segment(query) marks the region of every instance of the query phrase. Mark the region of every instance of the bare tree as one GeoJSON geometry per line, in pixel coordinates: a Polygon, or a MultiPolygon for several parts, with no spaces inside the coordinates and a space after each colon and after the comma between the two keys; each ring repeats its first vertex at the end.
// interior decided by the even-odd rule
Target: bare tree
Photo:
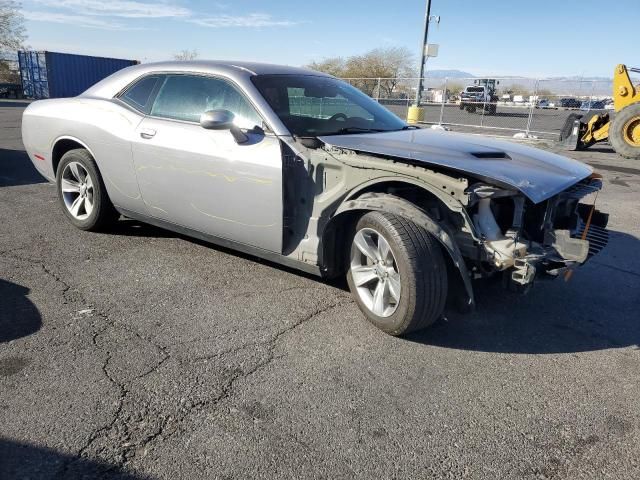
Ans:
{"type": "Polygon", "coordinates": [[[519,95],[525,97],[530,95],[531,94],[529,89],[523,85],[519,84],[514,84],[507,87],[503,88],[503,92],[506,94],[513,95],[519,95]]]}
{"type": "Polygon", "coordinates": [[[188,61],[196,59],[198,57],[198,53],[196,49],[192,49],[194,50],[183,50],[173,55],[173,58],[178,61],[188,61]]]}
{"type": "Polygon", "coordinates": [[[552,90],[544,88],[541,88],[536,91],[537,96],[540,97],[553,97],[557,95],[552,91],[552,90]]]}
{"type": "Polygon", "coordinates": [[[447,98],[457,95],[463,90],[464,90],[464,86],[460,83],[453,81],[447,81],[446,84],[444,82],[439,88],[444,91],[446,85],[446,90],[445,94],[447,98]]]}
{"type": "Polygon", "coordinates": [[[308,65],[307,64],[307,68],[332,75],[338,77],[345,77],[346,69],[346,62],[344,58],[340,57],[332,57],[316,62],[315,61],[308,65]]]}
{"type": "Polygon", "coordinates": [[[398,86],[398,78],[415,76],[414,57],[408,49],[397,47],[377,48],[361,55],[352,56],[345,59],[338,57],[331,58],[312,63],[307,67],[339,77],[356,79],[350,82],[369,95],[376,93],[379,78],[381,91],[377,94],[391,96],[398,86]]]}
{"type": "Polygon", "coordinates": [[[21,5],[15,1],[9,0],[0,0],[0,81],[14,83],[19,83],[19,74],[11,68],[13,62],[9,60],[14,57],[15,51],[23,47],[23,43],[26,37],[24,26],[24,18],[20,12],[21,5]]]}
{"type": "Polygon", "coordinates": [[[20,83],[20,75],[18,71],[11,68],[10,62],[0,59],[0,82],[16,83],[20,83]]]}
{"type": "Polygon", "coordinates": [[[20,11],[21,6],[18,2],[11,0],[0,0],[0,53],[13,52],[21,48],[26,37],[24,25],[24,18],[20,11]]]}
{"type": "MultiPolygon", "coordinates": [[[[398,80],[403,77],[410,77],[415,75],[414,58],[410,51],[404,47],[392,47],[388,48],[378,48],[359,56],[351,57],[347,62],[348,77],[358,77],[381,78],[380,85],[382,92],[378,93],[391,97],[398,85],[398,80]]],[[[364,90],[368,93],[369,88],[364,90]]]]}

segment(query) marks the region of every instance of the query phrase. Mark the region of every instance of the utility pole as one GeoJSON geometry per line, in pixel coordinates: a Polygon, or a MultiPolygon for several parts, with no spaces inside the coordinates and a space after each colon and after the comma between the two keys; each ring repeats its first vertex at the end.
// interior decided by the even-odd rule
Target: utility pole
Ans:
{"type": "Polygon", "coordinates": [[[423,40],[421,46],[419,78],[418,87],[416,94],[415,106],[419,108],[421,99],[426,58],[426,49],[428,37],[428,32],[430,20],[431,0],[427,0],[426,5],[426,12],[425,16],[424,25],[423,40]]]}

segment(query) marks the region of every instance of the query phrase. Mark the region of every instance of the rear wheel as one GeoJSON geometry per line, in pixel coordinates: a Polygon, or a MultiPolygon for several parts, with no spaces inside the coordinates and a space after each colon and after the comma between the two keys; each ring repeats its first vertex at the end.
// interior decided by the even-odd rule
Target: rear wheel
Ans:
{"type": "Polygon", "coordinates": [[[116,219],[118,215],[107,194],[104,184],[94,160],[87,150],[81,149],[74,149],[64,154],[57,169],[56,182],[59,199],[65,214],[76,227],[83,230],[101,230],[116,219]]]}
{"type": "Polygon", "coordinates": [[[401,335],[424,328],[432,324],[442,314],[447,294],[447,275],[445,262],[439,245],[424,229],[402,217],[380,212],[370,212],[362,217],[357,224],[351,245],[350,266],[347,276],[348,284],[361,310],[370,322],[390,335],[401,335]]]}
{"type": "Polygon", "coordinates": [[[619,112],[615,116],[611,123],[609,133],[609,141],[616,152],[623,157],[634,159],[640,159],[640,103],[635,103],[624,108],[619,112]]]}

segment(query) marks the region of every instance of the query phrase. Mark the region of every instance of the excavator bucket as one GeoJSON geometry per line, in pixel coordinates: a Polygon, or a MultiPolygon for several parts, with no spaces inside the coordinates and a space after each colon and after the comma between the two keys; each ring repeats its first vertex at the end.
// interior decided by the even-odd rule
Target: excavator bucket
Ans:
{"type": "Polygon", "coordinates": [[[561,146],[566,150],[578,150],[582,148],[582,133],[584,129],[584,125],[581,121],[583,115],[573,113],[568,116],[560,133],[559,144],[561,146]]]}

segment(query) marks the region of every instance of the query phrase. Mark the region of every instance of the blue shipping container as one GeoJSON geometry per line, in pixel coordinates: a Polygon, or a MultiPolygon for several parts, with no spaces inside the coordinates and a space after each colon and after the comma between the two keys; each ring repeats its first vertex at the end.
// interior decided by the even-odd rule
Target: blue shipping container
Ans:
{"type": "Polygon", "coordinates": [[[20,73],[25,97],[38,99],[51,98],[72,97],[78,95],[102,79],[123,68],[140,63],[135,60],[130,60],[88,56],[53,52],[19,51],[18,56],[20,73]]]}

